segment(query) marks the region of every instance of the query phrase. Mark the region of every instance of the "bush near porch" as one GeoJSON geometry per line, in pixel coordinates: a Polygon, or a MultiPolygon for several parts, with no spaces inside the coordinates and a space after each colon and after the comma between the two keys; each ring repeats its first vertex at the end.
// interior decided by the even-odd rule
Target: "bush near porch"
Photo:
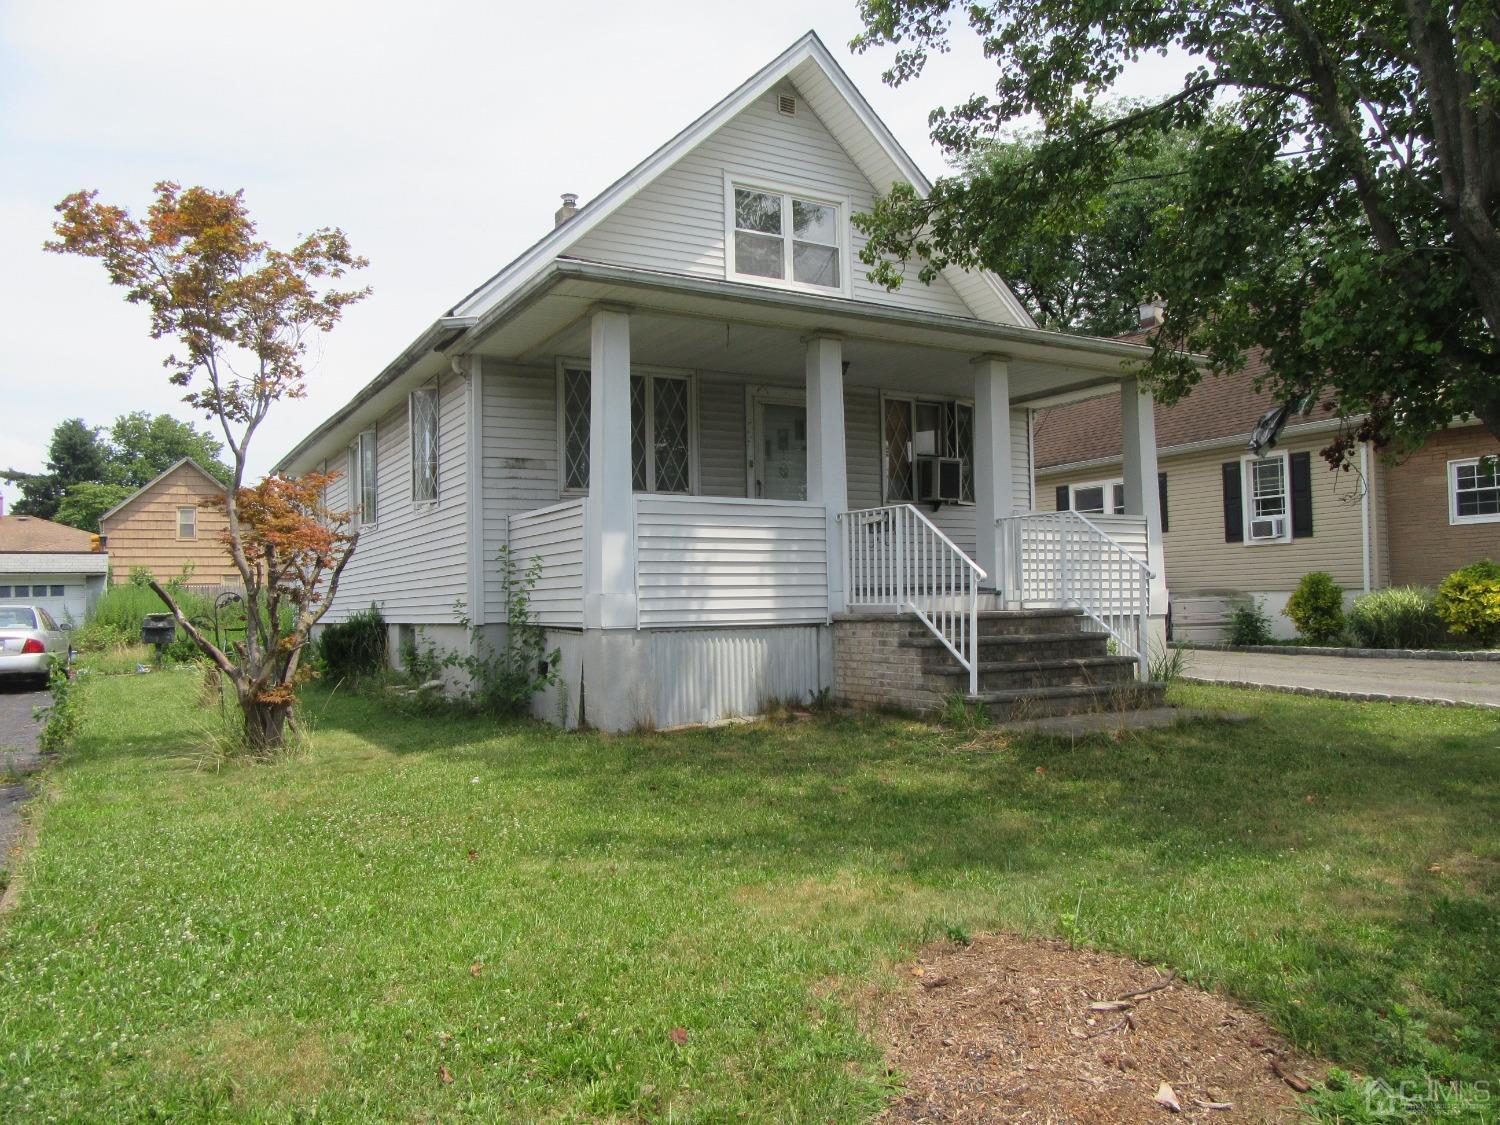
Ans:
{"type": "MultiPolygon", "coordinates": [[[[1156,961],[1262,1010],[1298,1046],[1381,1077],[1471,1081],[1500,1072],[1500,780],[1494,715],[1472,710],[1350,703],[1192,687],[1176,688],[1178,702],[1249,712],[1249,724],[1202,723],[1111,742],[997,741],[981,732],[839,717],[635,736],[569,735],[533,724],[399,715],[344,692],[309,691],[312,746],[303,758],[213,772],[196,771],[198,676],[172,673],[86,681],[83,735],[49,773],[20,906],[0,922],[0,1118],[598,1118],[862,1120],[891,1092],[879,1052],[840,997],[843,987],[890,983],[890,965],[926,940],[993,929],[1055,935],[1156,961]]],[[[1329,1094],[1326,1115],[1363,1104],[1357,1094],[1329,1094]]]]}

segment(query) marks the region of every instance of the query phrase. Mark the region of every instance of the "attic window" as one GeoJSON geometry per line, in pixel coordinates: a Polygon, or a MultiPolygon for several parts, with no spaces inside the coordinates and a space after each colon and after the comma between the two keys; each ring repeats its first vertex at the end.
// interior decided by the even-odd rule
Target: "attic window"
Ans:
{"type": "Polygon", "coordinates": [[[796,98],[788,94],[780,94],[777,98],[778,111],[782,114],[792,116],[796,114],[797,107],[796,98]]]}
{"type": "Polygon", "coordinates": [[[845,204],[809,198],[781,190],[730,184],[728,226],[726,233],[728,277],[774,282],[786,287],[823,291],[844,289],[845,204]]]}

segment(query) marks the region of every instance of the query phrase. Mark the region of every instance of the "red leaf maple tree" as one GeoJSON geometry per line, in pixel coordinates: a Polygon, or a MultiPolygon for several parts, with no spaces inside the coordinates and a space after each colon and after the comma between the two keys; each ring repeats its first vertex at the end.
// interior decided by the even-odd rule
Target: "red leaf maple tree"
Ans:
{"type": "Polygon", "coordinates": [[[245,639],[222,649],[187,619],[169,592],[153,579],[151,585],[189,637],[232,684],[242,713],[246,746],[259,753],[284,745],[298,685],[307,675],[300,659],[313,627],[324,613],[359,538],[352,511],[333,511],[324,502],[327,486],[338,474],[310,473],[298,478],[274,475],[248,486],[244,480],[251,441],[276,402],[305,396],[307,340],[334,327],[347,307],[368,295],[369,288],[341,289],[333,283],[366,265],[339,228],[318,228],[285,251],[259,238],[240,192],[225,192],[162,181],[143,219],[134,219],[125,208],[99,203],[96,191],[77,192],[62,200],[46,250],[98,259],[128,301],[148,307],[152,338],[173,340],[177,348],[164,362],[171,382],[184,389],[184,402],[217,421],[232,457],[232,478],[220,499],[229,520],[223,543],[243,582],[247,623],[245,639]]]}

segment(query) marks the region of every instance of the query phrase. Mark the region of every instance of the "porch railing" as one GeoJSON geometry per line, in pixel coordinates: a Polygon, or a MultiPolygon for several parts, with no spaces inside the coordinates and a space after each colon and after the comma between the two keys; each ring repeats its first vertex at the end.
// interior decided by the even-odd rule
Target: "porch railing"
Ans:
{"type": "Polygon", "coordinates": [[[910,609],[968,671],[970,695],[978,693],[978,588],[987,573],[912,505],[902,504],[847,512],[840,516],[847,598],[849,607],[890,607],[899,613],[910,609]]]}
{"type": "Polygon", "coordinates": [[[1051,604],[1077,607],[1124,650],[1137,659],[1142,681],[1148,678],[1147,636],[1152,571],[1147,563],[1082,513],[1069,511],[1050,513],[1032,513],[997,519],[1006,597],[1024,605],[1051,604]]]}

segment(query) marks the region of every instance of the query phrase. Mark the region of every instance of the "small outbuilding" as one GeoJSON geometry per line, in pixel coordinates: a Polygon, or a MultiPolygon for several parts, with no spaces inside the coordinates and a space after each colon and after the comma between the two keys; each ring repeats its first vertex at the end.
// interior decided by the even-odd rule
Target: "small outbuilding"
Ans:
{"type": "Polygon", "coordinates": [[[112,557],[114,583],[128,582],[136,570],[143,567],[161,582],[187,575],[189,585],[239,585],[242,580],[224,547],[223,537],[228,525],[222,502],[225,487],[206,469],[190,458],[183,458],[99,518],[99,526],[112,557]]]}

